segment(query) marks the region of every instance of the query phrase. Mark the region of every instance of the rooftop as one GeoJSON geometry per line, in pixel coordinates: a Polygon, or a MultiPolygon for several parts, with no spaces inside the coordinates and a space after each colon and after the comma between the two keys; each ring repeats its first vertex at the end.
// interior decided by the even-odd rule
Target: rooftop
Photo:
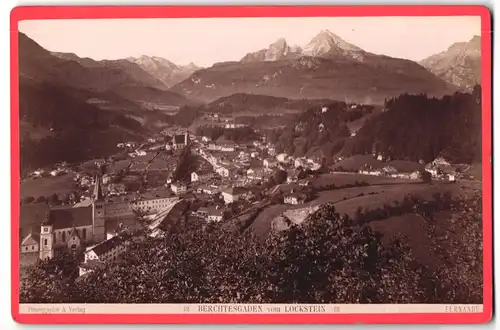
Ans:
{"type": "Polygon", "coordinates": [[[210,215],[217,216],[222,216],[225,210],[223,207],[221,207],[217,208],[216,206],[212,205],[208,207],[201,207],[199,210],[199,211],[206,212],[210,215]]]}
{"type": "Polygon", "coordinates": [[[27,236],[31,232],[40,232],[40,227],[43,221],[50,210],[50,208],[47,204],[43,203],[38,203],[34,204],[21,204],[20,209],[20,229],[19,227],[20,240],[27,236]]]}
{"type": "Polygon", "coordinates": [[[155,189],[142,193],[138,196],[136,197],[143,199],[150,200],[154,199],[163,198],[174,197],[173,193],[169,189],[161,188],[159,189],[155,189]]]}
{"type": "Polygon", "coordinates": [[[104,254],[105,253],[122,244],[126,241],[123,237],[119,236],[112,237],[112,238],[102,242],[91,249],[93,251],[99,256],[104,254]]]}
{"type": "Polygon", "coordinates": [[[35,242],[39,243],[40,241],[40,237],[39,232],[40,228],[38,228],[38,232],[29,232],[23,239],[21,243],[21,245],[23,245],[29,242],[30,238],[34,240],[35,242]]]}
{"type": "Polygon", "coordinates": [[[221,192],[229,194],[234,196],[239,195],[246,193],[247,189],[243,187],[230,187],[225,189],[221,192]]]}
{"type": "Polygon", "coordinates": [[[91,226],[92,224],[93,211],[91,206],[86,207],[82,207],[76,208],[71,207],[67,208],[51,209],[50,214],[49,223],[53,225],[53,230],[83,226],[91,226]]]}
{"type": "Polygon", "coordinates": [[[87,270],[93,270],[104,265],[103,262],[102,262],[98,260],[88,260],[87,262],[83,263],[82,263],[78,266],[80,267],[87,270]]]}
{"type": "Polygon", "coordinates": [[[173,142],[177,144],[184,144],[187,137],[187,134],[182,134],[180,135],[178,134],[173,137],[173,142]]]}

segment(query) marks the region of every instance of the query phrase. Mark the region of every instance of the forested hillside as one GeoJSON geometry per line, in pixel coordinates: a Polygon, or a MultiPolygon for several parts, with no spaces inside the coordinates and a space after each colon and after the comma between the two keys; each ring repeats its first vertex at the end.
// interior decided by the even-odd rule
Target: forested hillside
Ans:
{"type": "Polygon", "coordinates": [[[67,161],[72,162],[107,155],[116,150],[116,144],[123,141],[136,139],[144,131],[140,123],[119,113],[100,109],[79,99],[72,96],[59,86],[55,87],[48,85],[34,84],[27,80],[22,79],[20,86],[20,96],[19,107],[21,128],[20,132],[21,172],[61,161],[67,161]],[[33,136],[32,131],[33,127],[39,132],[46,132],[45,136],[33,136]],[[30,124],[25,130],[25,124],[30,124]]]}
{"type": "Polygon", "coordinates": [[[431,98],[425,95],[414,95],[404,94],[392,99],[387,100],[383,111],[375,113],[372,107],[364,106],[351,109],[341,102],[329,104],[327,112],[316,106],[294,117],[284,129],[278,129],[270,132],[269,137],[279,150],[297,156],[302,156],[315,149],[328,158],[338,155],[348,156],[376,152],[395,159],[415,161],[423,160],[428,163],[440,155],[454,162],[470,163],[481,160],[481,114],[480,89],[479,85],[472,93],[458,93],[440,98],[431,98]],[[367,118],[356,133],[349,129],[350,124],[362,118],[367,118]]]}
{"type": "Polygon", "coordinates": [[[469,163],[481,160],[481,116],[480,87],[476,87],[471,94],[456,93],[450,96],[446,96],[440,99],[430,98],[424,95],[411,95],[405,94],[386,102],[387,111],[374,118],[365,124],[348,144],[343,152],[348,155],[370,153],[374,151],[395,159],[431,161],[437,157],[442,156],[454,162],[463,163],[469,163]]]}
{"type": "Polygon", "coordinates": [[[352,134],[348,128],[348,124],[374,112],[372,106],[361,106],[357,108],[350,108],[343,102],[332,102],[326,105],[326,111],[321,107],[314,107],[294,117],[284,129],[277,129],[270,132],[269,135],[270,141],[276,144],[277,149],[296,156],[303,156],[309,151],[319,149],[323,155],[328,158],[340,152],[352,134]]]}

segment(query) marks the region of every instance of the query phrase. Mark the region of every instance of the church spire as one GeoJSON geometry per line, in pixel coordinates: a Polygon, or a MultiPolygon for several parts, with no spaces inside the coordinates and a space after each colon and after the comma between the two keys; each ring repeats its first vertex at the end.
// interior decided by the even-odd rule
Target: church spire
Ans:
{"type": "Polygon", "coordinates": [[[50,210],[48,210],[45,215],[42,222],[42,225],[49,225],[50,223],[50,210]]]}
{"type": "Polygon", "coordinates": [[[103,196],[101,183],[101,179],[100,175],[96,175],[95,180],[93,196],[94,200],[103,200],[103,196]]]}

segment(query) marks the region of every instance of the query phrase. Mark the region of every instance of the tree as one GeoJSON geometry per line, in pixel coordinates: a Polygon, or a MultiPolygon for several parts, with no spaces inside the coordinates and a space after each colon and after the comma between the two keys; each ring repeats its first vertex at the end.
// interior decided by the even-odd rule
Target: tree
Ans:
{"type": "Polygon", "coordinates": [[[54,258],[49,260],[41,260],[35,265],[30,266],[25,270],[20,282],[20,301],[23,303],[60,303],[72,301],[71,292],[71,287],[78,274],[78,260],[74,258],[70,253],[57,253],[54,258]]]}
{"type": "Polygon", "coordinates": [[[58,205],[60,202],[59,197],[57,193],[55,193],[51,195],[48,200],[50,205],[58,205]]]}
{"type": "Polygon", "coordinates": [[[152,218],[148,216],[150,209],[150,208],[146,209],[142,208],[134,208],[133,211],[136,222],[138,223],[145,232],[149,232],[150,226],[152,223],[152,218]]]}
{"type": "Polygon", "coordinates": [[[35,198],[31,196],[28,196],[24,198],[23,197],[22,204],[29,204],[34,202],[35,200],[35,198]]]}
{"type": "Polygon", "coordinates": [[[431,182],[432,178],[431,173],[425,170],[421,170],[423,171],[420,171],[419,176],[422,181],[427,183],[430,182],[431,182]]]}
{"type": "Polygon", "coordinates": [[[361,206],[359,206],[356,210],[355,216],[354,217],[354,221],[355,219],[356,223],[361,224],[363,216],[363,210],[361,206]]]}
{"type": "Polygon", "coordinates": [[[273,176],[275,184],[281,184],[285,182],[287,178],[287,174],[286,171],[279,169],[277,170],[276,170],[273,176]]]}
{"type": "Polygon", "coordinates": [[[167,227],[165,237],[154,238],[147,236],[140,242],[133,242],[121,263],[108,264],[73,283],[62,277],[50,277],[53,271],[38,271],[31,279],[31,285],[23,287],[23,301],[99,303],[351,303],[473,303],[480,301],[482,284],[481,276],[482,254],[480,216],[477,210],[481,204],[479,199],[475,205],[465,204],[459,208],[468,217],[456,223],[452,230],[468,230],[463,240],[458,234],[452,241],[452,247],[458,251],[450,261],[453,265],[436,271],[423,266],[414,259],[410,249],[403,243],[408,239],[400,236],[392,237],[387,244],[382,244],[382,236],[367,225],[357,225],[348,215],[340,216],[331,202],[324,205],[298,225],[288,220],[288,229],[273,232],[264,239],[257,239],[251,230],[239,231],[248,227],[247,219],[253,220],[259,212],[253,212],[241,223],[218,223],[204,224],[182,216],[174,225],[167,227]],[[468,242],[474,242],[474,249],[464,252],[468,242]],[[460,273],[465,266],[463,277],[460,273]]]}
{"type": "MultiPolygon", "coordinates": [[[[430,230],[433,251],[441,260],[436,271],[436,277],[441,283],[442,296],[441,301],[445,303],[468,304],[472,303],[481,304],[483,300],[483,237],[482,196],[480,192],[469,201],[462,201],[452,206],[451,216],[441,219],[445,222],[438,225],[445,227],[444,237],[436,234],[437,230],[430,230]]],[[[431,223],[430,226],[435,227],[439,224],[431,223]]]]}

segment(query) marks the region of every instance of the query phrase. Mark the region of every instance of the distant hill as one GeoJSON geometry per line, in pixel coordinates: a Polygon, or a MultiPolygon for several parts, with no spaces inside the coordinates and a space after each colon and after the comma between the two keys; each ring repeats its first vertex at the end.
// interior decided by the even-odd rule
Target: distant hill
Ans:
{"type": "Polygon", "coordinates": [[[339,163],[342,167],[358,169],[359,164],[368,162],[372,165],[379,162],[370,155],[379,154],[396,161],[393,165],[399,168],[413,166],[421,160],[428,162],[440,156],[457,163],[473,163],[481,161],[481,116],[480,87],[476,87],[472,93],[459,93],[441,98],[431,98],[425,95],[413,95],[405,94],[388,100],[383,110],[375,107],[363,106],[351,107],[342,102],[333,103],[327,106],[328,110],[324,112],[321,107],[313,107],[306,111],[291,118],[286,126],[269,132],[268,137],[276,146],[279,152],[285,152],[290,155],[299,156],[308,156],[312,155],[324,157],[331,163],[335,157],[343,156],[347,158],[339,163]],[[360,127],[353,131],[353,123],[361,123],[360,127]]]}
{"type": "Polygon", "coordinates": [[[123,141],[140,139],[144,129],[140,123],[118,112],[102,110],[71,95],[71,89],[55,85],[41,84],[21,77],[19,93],[20,135],[21,170],[22,173],[35,168],[48,165],[61,161],[77,161],[109,155],[116,151],[116,144],[123,141]],[[46,132],[45,136],[41,132],[46,132]]]}
{"type": "Polygon", "coordinates": [[[336,102],[332,101],[324,106],[314,106],[303,112],[291,118],[285,128],[277,129],[269,132],[268,138],[276,145],[278,151],[297,156],[304,156],[312,154],[330,159],[335,155],[340,153],[346,143],[351,137],[351,132],[349,128],[349,124],[366,116],[370,116],[373,112],[375,108],[372,106],[361,106],[353,108],[343,102],[336,102]]]}
{"type": "Polygon", "coordinates": [[[281,97],[276,97],[267,95],[263,95],[243,93],[238,93],[219,98],[205,105],[199,106],[200,111],[226,113],[240,113],[244,112],[255,113],[278,113],[283,110],[306,110],[314,105],[319,106],[325,104],[329,104],[335,101],[322,99],[292,99],[281,97]]]}
{"type": "Polygon", "coordinates": [[[166,86],[158,79],[142,69],[139,65],[126,60],[109,60],[97,61],[87,58],[79,58],[76,54],[66,53],[52,53],[46,50],[24,34],[19,33],[19,59],[20,75],[43,84],[59,85],[99,93],[107,102],[106,93],[113,93],[115,99],[117,95],[124,99],[140,104],[146,96],[136,93],[132,96],[122,90],[132,87],[139,89],[147,88],[149,94],[155,93],[157,99],[168,105],[181,105],[190,103],[185,97],[168,91],[166,86]]]}
{"type": "MultiPolygon", "coordinates": [[[[116,150],[116,144],[122,140],[138,140],[145,130],[141,123],[128,117],[127,113],[131,113],[143,111],[135,102],[128,100],[105,88],[106,77],[111,77],[108,81],[118,85],[124,81],[134,81],[130,76],[117,69],[90,69],[73,60],[62,59],[51,54],[23,34],[19,34],[19,107],[21,154],[21,172],[41,166],[49,165],[59,161],[78,161],[98,156],[108,155],[116,150]],[[95,79],[97,88],[92,88],[90,82],[95,79]],[[112,78],[112,72],[116,72],[116,77],[112,78]],[[100,74],[105,78],[99,80],[100,74]]],[[[86,65],[92,65],[89,59],[85,59],[86,65]]]]}
{"type": "Polygon", "coordinates": [[[369,53],[345,41],[329,31],[321,31],[306,47],[291,47],[282,38],[268,48],[246,55],[241,61],[218,63],[209,68],[201,69],[195,72],[187,79],[172,87],[171,90],[191,98],[209,102],[221,97],[239,93],[249,93],[296,99],[319,99],[323,98],[343,100],[347,99],[351,102],[382,104],[386,98],[397,96],[403,91],[414,94],[425,93],[438,96],[453,93],[457,88],[437,77],[417,63],[407,60],[369,53]]]}
{"type": "Polygon", "coordinates": [[[459,87],[464,90],[468,91],[472,90],[475,85],[481,83],[481,40],[480,36],[475,36],[467,42],[461,42],[451,45],[447,50],[429,57],[421,61],[420,64],[441,78],[459,87]]]}
{"type": "Polygon", "coordinates": [[[154,56],[146,56],[144,55],[136,58],[132,57],[125,59],[140,66],[144,70],[162,82],[166,87],[170,87],[187,78],[194,72],[201,68],[192,63],[185,66],[175,64],[163,58],[154,56]]]}

